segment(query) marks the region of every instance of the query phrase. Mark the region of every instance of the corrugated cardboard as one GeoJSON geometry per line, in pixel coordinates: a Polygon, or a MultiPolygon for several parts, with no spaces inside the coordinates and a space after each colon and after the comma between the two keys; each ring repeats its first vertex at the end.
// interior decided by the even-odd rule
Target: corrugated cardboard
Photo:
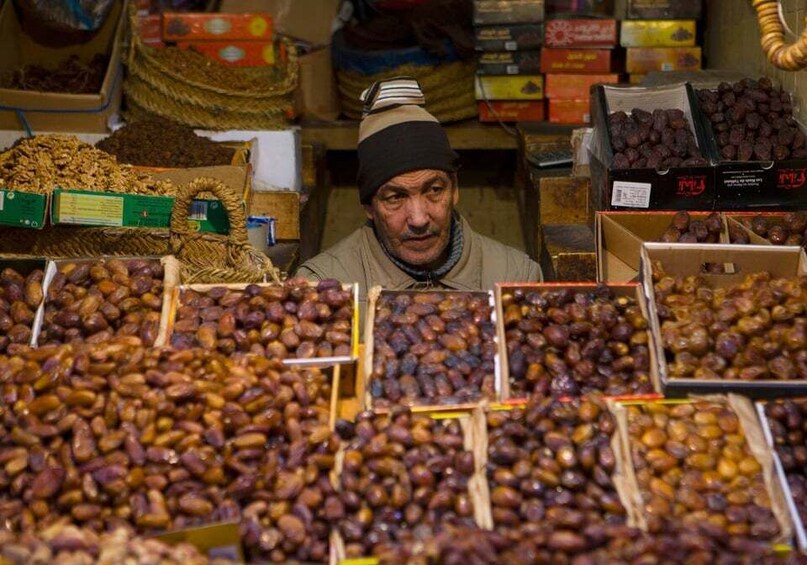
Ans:
{"type": "Polygon", "coordinates": [[[32,131],[79,132],[106,132],[108,118],[118,112],[121,100],[123,73],[121,62],[122,44],[125,28],[123,2],[118,0],[97,35],[89,43],[60,48],[45,47],[36,43],[22,31],[13,2],[5,2],[0,11],[0,73],[15,70],[29,64],[52,67],[74,54],[87,63],[96,53],[105,53],[111,56],[100,93],[95,94],[65,94],[7,89],[0,89],[0,129],[16,130],[27,128],[15,111],[20,110],[32,131]]]}
{"type": "Polygon", "coordinates": [[[550,281],[590,282],[596,281],[596,259],[594,234],[592,228],[585,224],[565,224],[553,225],[541,224],[544,248],[542,266],[545,280],[550,281]]]}
{"type": "Polygon", "coordinates": [[[588,191],[590,187],[590,179],[565,176],[543,177],[539,180],[539,220],[541,224],[593,224],[593,214],[590,208],[588,191]]]}
{"type": "Polygon", "coordinates": [[[298,110],[301,116],[315,118],[328,121],[336,120],[340,114],[341,108],[332,66],[331,51],[330,45],[298,57],[299,67],[298,110]]]}

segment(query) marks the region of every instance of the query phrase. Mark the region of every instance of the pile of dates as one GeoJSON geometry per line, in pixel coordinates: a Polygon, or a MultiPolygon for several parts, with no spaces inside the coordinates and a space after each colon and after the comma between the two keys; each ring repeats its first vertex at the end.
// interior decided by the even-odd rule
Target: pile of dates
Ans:
{"type": "Polygon", "coordinates": [[[719,213],[715,212],[710,213],[705,219],[693,219],[687,211],[679,211],[674,214],[669,226],[665,230],[659,240],[666,243],[718,243],[722,229],[722,221],[719,213]]]}
{"type": "Polygon", "coordinates": [[[765,406],[765,412],[774,441],[775,449],[784,469],[795,505],[803,524],[807,524],[807,402],[790,400],[768,402],[765,406]]]}
{"type": "Polygon", "coordinates": [[[83,342],[96,344],[115,337],[136,336],[147,345],[153,345],[159,333],[164,287],[164,270],[159,260],[145,259],[121,260],[117,259],[93,261],[62,262],[46,290],[43,324],[38,339],[38,345],[44,345],[83,342]]]}
{"type": "MultiPolygon", "coordinates": [[[[781,216],[767,216],[759,215],[751,217],[740,217],[736,219],[747,229],[759,236],[766,239],[774,245],[807,246],[807,212],[799,211],[795,212],[788,212],[781,216]]],[[[736,242],[733,238],[731,243],[749,243],[748,235],[744,233],[745,241],[740,238],[736,242]]],[[[736,228],[736,232],[742,232],[742,228],[736,228]]]]}
{"type": "Polygon", "coordinates": [[[373,331],[373,350],[372,371],[369,385],[374,406],[429,404],[454,404],[495,397],[495,359],[497,351],[495,326],[491,318],[492,309],[488,293],[478,293],[443,291],[419,292],[385,292],[381,293],[376,303],[373,331]]]}
{"type": "Polygon", "coordinates": [[[807,158],[807,149],[805,145],[805,135],[794,118],[790,94],[774,87],[769,78],[756,80],[748,78],[733,84],[721,82],[717,90],[701,90],[697,92],[701,109],[711,123],[722,159],[727,161],[772,160],[780,161],[790,158],[807,158]]]}
{"type": "Polygon", "coordinates": [[[506,537],[498,532],[476,528],[449,527],[431,538],[413,543],[390,545],[378,554],[381,563],[395,565],[426,564],[534,565],[538,563],[589,565],[620,563],[749,563],[764,565],[790,565],[804,562],[804,558],[793,552],[783,555],[775,553],[774,547],[769,543],[752,539],[747,536],[728,536],[725,531],[708,523],[686,524],[673,520],[663,520],[657,532],[649,533],[623,525],[606,525],[594,535],[586,533],[588,549],[576,552],[550,543],[551,525],[546,525],[537,532],[527,532],[516,537],[506,537]]]}
{"type": "Polygon", "coordinates": [[[736,413],[725,403],[699,401],[682,404],[651,403],[641,406],[626,406],[631,457],[650,530],[658,530],[657,523],[665,517],[673,517],[689,524],[708,523],[723,530],[729,535],[747,536],[760,540],[772,540],[780,533],[779,525],[773,513],[761,466],[751,451],[736,413]]]}
{"type": "Polygon", "coordinates": [[[474,454],[465,448],[465,435],[458,419],[436,420],[427,415],[412,414],[406,407],[394,407],[389,415],[379,415],[364,411],[357,416],[355,424],[340,420],[336,428],[346,442],[339,480],[340,504],[329,510],[326,502],[326,510],[334,520],[344,516],[339,522],[339,530],[344,540],[347,559],[373,555],[388,545],[427,539],[448,525],[475,526],[474,502],[469,491],[469,482],[476,471],[474,454]]]}
{"type": "Polygon", "coordinates": [[[292,278],[279,285],[249,285],[241,289],[218,286],[205,290],[181,289],[171,340],[173,347],[182,348],[198,346],[228,354],[238,351],[264,355],[280,359],[291,358],[303,359],[350,355],[353,317],[353,292],[330,278],[313,285],[303,278],[292,278]]]}
{"type": "Polygon", "coordinates": [[[635,297],[616,296],[604,285],[588,291],[560,290],[502,289],[503,321],[508,358],[510,397],[531,395],[575,395],[598,391],[610,395],[641,394],[653,392],[650,371],[648,324],[635,297]]]}
{"type": "Polygon", "coordinates": [[[129,563],[134,564],[159,563],[165,565],[226,565],[234,562],[219,558],[210,560],[191,544],[183,542],[173,545],[158,540],[134,536],[131,531],[124,528],[97,534],[85,528],[79,528],[60,521],[35,534],[29,533],[16,534],[7,530],[0,530],[0,561],[5,565],[19,565],[55,563],[69,564],[104,565],[129,563]]]}
{"type": "Polygon", "coordinates": [[[525,535],[540,534],[547,525],[552,526],[546,542],[550,547],[576,553],[595,547],[589,539],[601,537],[604,524],[623,524],[627,513],[611,480],[618,461],[611,445],[617,422],[600,398],[592,397],[569,401],[547,398],[510,411],[489,412],[488,417],[488,452],[487,475],[490,492],[493,522],[498,531],[510,536],[515,529],[525,535]]]}
{"type": "Polygon", "coordinates": [[[807,304],[804,297],[807,292],[807,277],[774,278],[767,272],[748,274],[741,283],[720,288],[714,288],[701,276],[674,277],[665,275],[661,265],[655,264],[653,270],[656,306],[661,329],[661,339],[667,355],[667,371],[670,378],[719,379],[749,381],[763,379],[790,380],[807,378],[807,304]]]}
{"type": "Polygon", "coordinates": [[[652,113],[635,107],[630,114],[620,111],[614,112],[607,116],[612,148],[614,154],[612,166],[616,169],[637,169],[642,168],[665,169],[672,167],[691,167],[708,165],[708,161],[702,156],[688,120],[681,109],[662,110],[657,108],[652,113]]]}
{"type": "Polygon", "coordinates": [[[43,299],[43,291],[42,287],[43,273],[42,269],[34,269],[25,277],[12,268],[4,268],[0,273],[0,355],[8,350],[13,351],[15,346],[27,346],[30,342],[32,335],[35,314],[43,299]]]}
{"type": "Polygon", "coordinates": [[[16,532],[36,532],[63,518],[97,533],[124,525],[144,534],[220,521],[240,520],[242,541],[253,558],[281,562],[288,560],[322,561],[327,557],[330,521],[325,512],[336,496],[329,477],[340,440],[329,428],[330,381],[316,369],[285,368],[280,361],[249,355],[228,356],[198,348],[179,351],[143,347],[136,338],[118,338],[95,345],[45,346],[0,359],[3,382],[0,409],[0,522],[16,532]]]}

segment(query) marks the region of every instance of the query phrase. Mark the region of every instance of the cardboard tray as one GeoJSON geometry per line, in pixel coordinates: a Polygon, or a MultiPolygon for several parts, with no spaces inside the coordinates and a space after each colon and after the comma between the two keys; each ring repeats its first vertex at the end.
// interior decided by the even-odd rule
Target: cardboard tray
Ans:
{"type": "Polygon", "coordinates": [[[754,245],[742,246],[727,244],[680,244],[644,243],[641,250],[640,275],[647,304],[651,328],[656,338],[657,355],[662,392],[669,397],[679,397],[691,394],[723,394],[735,392],[758,398],[770,398],[803,394],[807,393],[807,380],[786,381],[770,379],[750,381],[715,379],[669,378],[665,352],[662,341],[652,278],[652,261],[660,260],[667,274],[674,276],[701,275],[709,285],[718,288],[740,283],[748,273],[767,271],[775,277],[794,277],[807,275],[807,256],[802,248],[754,245]],[[702,265],[709,262],[733,264],[734,273],[716,274],[701,273],[702,265]]]}
{"type": "Polygon", "coordinates": [[[726,219],[727,226],[731,226],[739,229],[746,233],[749,237],[751,244],[758,245],[774,245],[771,241],[757,234],[742,224],[741,218],[753,218],[759,216],[773,220],[779,220],[779,223],[783,224],[782,219],[786,212],[769,212],[765,211],[753,212],[730,212],[723,213],[726,219]]]}
{"type": "MultiPolygon", "coordinates": [[[[0,256],[0,271],[7,268],[11,268],[24,277],[26,277],[32,272],[37,269],[42,270],[45,274],[49,261],[45,258],[21,258],[10,256],[0,256]]],[[[31,325],[31,336],[27,345],[35,345],[35,337],[44,315],[44,302],[45,292],[43,275],[43,299],[39,304],[34,313],[34,318],[31,325]]]]}
{"type": "Polygon", "coordinates": [[[715,197],[715,177],[714,166],[717,160],[714,144],[710,143],[700,115],[697,98],[691,85],[687,83],[668,86],[654,87],[598,85],[592,88],[591,117],[595,132],[590,149],[591,157],[592,192],[595,210],[629,209],[708,210],[713,209],[715,197]],[[635,107],[651,112],[656,109],[683,109],[702,155],[708,161],[707,165],[694,167],[676,167],[661,171],[652,168],[632,169],[615,169],[611,166],[614,157],[608,120],[609,114],[621,110],[629,113],[635,107]]]}
{"type": "MultiPolygon", "coordinates": [[[[351,354],[346,356],[315,357],[306,359],[290,358],[283,359],[283,364],[291,366],[311,366],[323,368],[341,364],[347,364],[354,363],[358,357],[359,341],[358,283],[343,284],[343,290],[351,289],[353,293],[353,312],[351,328],[351,354]]],[[[177,314],[181,299],[182,292],[186,290],[207,291],[213,288],[225,288],[231,290],[242,290],[251,285],[246,283],[237,283],[233,284],[202,284],[178,285],[172,289],[167,316],[166,338],[158,345],[170,346],[177,314]]],[[[271,287],[276,285],[272,283],[256,283],[260,287],[271,287]]],[[[310,286],[316,286],[313,282],[310,286]]]]}
{"type": "MultiPolygon", "coordinates": [[[[497,324],[497,315],[493,291],[456,291],[443,289],[424,291],[409,290],[397,291],[387,291],[377,286],[369,289],[367,296],[367,306],[364,331],[364,354],[361,366],[361,372],[357,376],[357,390],[364,391],[363,405],[365,409],[377,412],[388,412],[390,408],[380,408],[374,406],[370,385],[372,377],[374,348],[374,338],[373,333],[375,322],[375,312],[377,300],[382,293],[403,294],[414,294],[426,292],[440,292],[446,294],[469,294],[488,297],[491,308],[492,323],[497,324]]],[[[501,362],[500,349],[497,345],[497,353],[494,358],[494,373],[495,399],[484,399],[480,393],[479,399],[473,402],[458,404],[415,404],[409,407],[413,411],[424,411],[433,412],[445,410],[456,410],[469,409],[491,401],[497,401],[501,396],[501,362]]],[[[499,340],[498,335],[494,333],[494,341],[499,340]]]]}
{"type": "MultiPolygon", "coordinates": [[[[507,348],[505,334],[502,295],[503,291],[519,289],[525,290],[550,291],[569,289],[576,291],[591,291],[597,288],[597,283],[497,283],[495,288],[496,310],[496,323],[498,338],[501,373],[501,397],[503,403],[524,401],[526,397],[514,397],[510,389],[510,381],[507,348]]],[[[612,398],[656,398],[660,396],[660,383],[655,340],[656,336],[648,327],[649,370],[651,382],[656,392],[645,395],[638,395],[616,396],[612,398]]],[[[608,284],[608,288],[612,290],[616,297],[626,296],[635,298],[645,317],[649,319],[647,304],[640,285],[636,284],[608,284]]]]}
{"type": "Polygon", "coordinates": [[[627,413],[625,408],[627,404],[643,406],[651,403],[672,404],[690,403],[697,400],[725,404],[738,416],[742,430],[751,452],[762,467],[763,480],[771,502],[771,509],[779,524],[781,533],[772,543],[785,543],[790,539],[793,529],[787,510],[784,495],[774,475],[773,453],[766,444],[752,404],[747,398],[733,394],[726,395],[713,395],[690,400],[677,400],[661,399],[648,402],[616,402],[613,409],[617,419],[618,430],[626,455],[628,480],[631,481],[630,490],[635,496],[634,502],[642,524],[646,524],[646,518],[643,510],[644,504],[632,460],[631,441],[628,429],[627,413]]]}
{"type": "MultiPolygon", "coordinates": [[[[638,281],[641,247],[643,242],[657,241],[671,221],[675,213],[671,211],[645,212],[611,211],[601,212],[595,214],[595,230],[597,261],[597,280],[606,283],[622,283],[638,281]]],[[[726,219],[721,214],[722,229],[719,243],[729,243],[726,219]]],[[[690,212],[691,219],[705,219],[710,212],[690,212]]]]}
{"type": "Polygon", "coordinates": [[[13,70],[28,64],[44,65],[50,67],[74,54],[79,56],[85,63],[96,53],[107,53],[110,57],[100,92],[92,94],[68,94],[10,89],[0,89],[0,129],[16,130],[29,128],[35,131],[93,132],[107,132],[107,119],[118,112],[121,103],[123,75],[122,58],[126,12],[123,1],[116,0],[107,19],[93,39],[84,44],[55,48],[42,46],[31,39],[22,29],[14,2],[5,2],[0,11],[0,72],[13,70]],[[24,113],[25,123],[20,121],[15,109],[19,109],[24,113]]]}
{"type": "MultiPolygon", "coordinates": [[[[463,432],[464,450],[474,452],[475,471],[468,482],[468,491],[474,506],[474,519],[478,527],[489,530],[493,529],[490,498],[486,473],[488,443],[487,438],[486,415],[480,406],[458,409],[448,412],[443,411],[413,410],[413,412],[430,417],[436,420],[459,420],[463,432]]],[[[377,558],[369,556],[347,559],[344,541],[339,531],[338,526],[334,525],[331,534],[331,553],[329,562],[331,565],[351,563],[355,565],[379,562],[377,558]]],[[[340,492],[340,477],[343,466],[345,447],[349,442],[343,441],[336,456],[335,466],[331,476],[331,481],[337,491],[340,492]]],[[[379,413],[378,417],[388,417],[379,413]]]]}
{"type": "Polygon", "coordinates": [[[42,314],[37,316],[36,323],[31,345],[37,348],[43,326],[45,309],[48,303],[47,298],[48,289],[60,266],[65,263],[90,264],[102,263],[113,259],[123,261],[138,259],[159,260],[162,264],[164,269],[163,288],[161,314],[158,334],[155,339],[154,346],[159,346],[164,343],[168,325],[167,315],[172,293],[179,280],[180,264],[173,256],[158,257],[154,256],[105,256],[103,257],[67,259],[49,260],[45,272],[43,283],[44,300],[41,308],[42,314]]]}
{"type": "MultiPolygon", "coordinates": [[[[764,437],[767,445],[772,452],[773,461],[776,478],[783,492],[790,518],[793,524],[796,543],[802,553],[807,553],[807,534],[805,531],[805,527],[795,503],[784,469],[775,447],[775,443],[770,426],[769,421],[765,413],[766,401],[756,401],[755,406],[764,437]]],[[[801,403],[807,402],[807,398],[800,399],[790,399],[801,403]]]]}

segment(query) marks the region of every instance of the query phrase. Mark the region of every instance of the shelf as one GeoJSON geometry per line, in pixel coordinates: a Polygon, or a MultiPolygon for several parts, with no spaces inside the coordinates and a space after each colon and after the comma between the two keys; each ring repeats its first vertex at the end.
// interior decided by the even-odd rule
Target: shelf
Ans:
{"type": "MultiPolygon", "coordinates": [[[[456,150],[515,150],[518,146],[518,134],[514,126],[508,126],[513,133],[507,131],[497,124],[480,123],[476,119],[444,125],[452,148],[456,150]]],[[[358,122],[354,121],[320,122],[304,121],[300,124],[302,135],[302,143],[320,144],[327,150],[346,150],[351,151],[356,149],[358,136],[358,122]]],[[[549,136],[570,135],[572,128],[544,123],[530,125],[530,132],[543,131],[549,136]]]]}

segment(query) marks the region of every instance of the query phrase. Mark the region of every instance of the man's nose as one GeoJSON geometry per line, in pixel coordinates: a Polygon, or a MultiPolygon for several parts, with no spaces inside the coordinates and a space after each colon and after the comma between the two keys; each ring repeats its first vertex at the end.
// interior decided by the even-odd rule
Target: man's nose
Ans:
{"type": "Polygon", "coordinates": [[[429,219],[428,208],[422,198],[418,197],[410,198],[410,200],[407,220],[411,228],[425,228],[429,223],[429,219]]]}

